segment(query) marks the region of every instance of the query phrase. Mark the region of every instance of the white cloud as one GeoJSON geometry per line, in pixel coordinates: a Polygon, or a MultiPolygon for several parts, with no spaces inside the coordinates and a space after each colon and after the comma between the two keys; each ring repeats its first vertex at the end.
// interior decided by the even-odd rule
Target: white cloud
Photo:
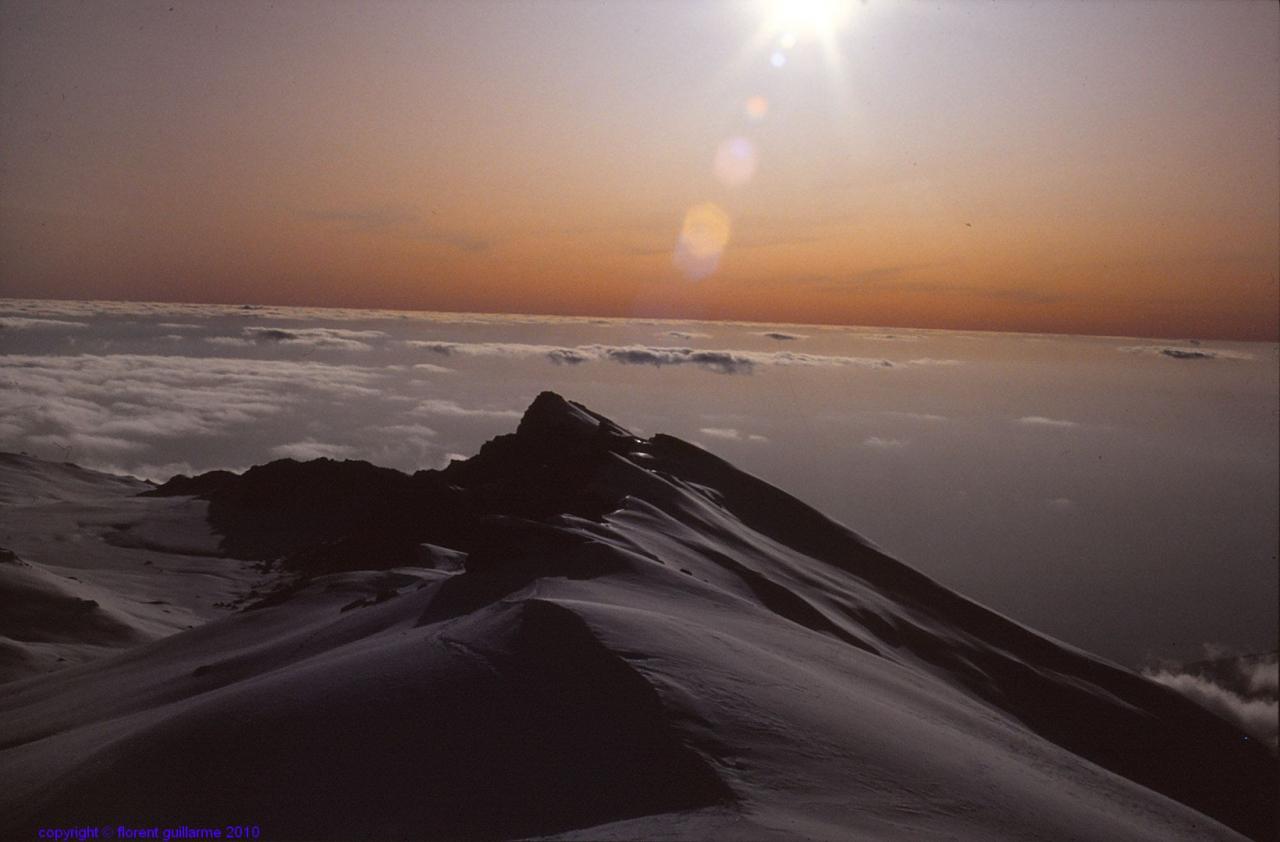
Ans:
{"type": "Polygon", "coordinates": [[[768,438],[762,435],[744,433],[734,428],[703,427],[698,431],[703,434],[715,438],[726,440],[755,442],[760,443],[767,442],[768,438]]]}
{"type": "Polygon", "coordinates": [[[919,341],[920,336],[912,334],[863,333],[859,332],[852,332],[847,335],[853,338],[872,341],[889,341],[910,342],[919,341]]]}
{"type": "Polygon", "coordinates": [[[321,349],[360,351],[373,350],[368,340],[375,340],[387,337],[385,332],[374,330],[357,330],[319,327],[313,328],[288,328],[261,326],[244,327],[242,333],[256,344],[266,344],[275,343],[285,345],[305,346],[321,349]]]}
{"type": "Polygon", "coordinates": [[[180,474],[191,476],[200,472],[187,461],[175,461],[161,464],[154,464],[146,463],[134,465],[127,468],[119,467],[110,467],[105,469],[108,473],[126,474],[160,483],[165,482],[180,474]]]}
{"type": "Polygon", "coordinates": [[[884,411],[879,414],[891,417],[917,421],[921,421],[933,423],[942,422],[948,420],[946,416],[936,414],[901,411],[884,411]]]}
{"type": "Polygon", "coordinates": [[[86,322],[41,318],[17,317],[0,317],[0,329],[19,330],[64,329],[69,328],[73,329],[84,328],[88,326],[86,322]]]}
{"type": "Polygon", "coordinates": [[[1171,359],[1181,360],[1219,359],[1238,360],[1251,360],[1255,359],[1254,355],[1246,352],[1226,349],[1202,347],[1197,344],[1187,346],[1157,345],[1121,346],[1117,350],[1127,353],[1161,356],[1171,359]]]}
{"type": "Polygon", "coordinates": [[[370,430],[376,433],[398,436],[429,437],[434,437],[438,434],[436,430],[425,425],[419,424],[399,424],[394,425],[371,427],[370,430]]]}
{"type": "MultiPolygon", "coordinates": [[[[216,436],[275,416],[304,398],[348,401],[379,394],[374,387],[384,376],[374,369],[307,362],[136,355],[97,355],[53,356],[0,355],[0,378],[7,387],[0,391],[0,416],[5,419],[4,435],[10,447],[31,448],[36,455],[60,459],[68,449],[84,454],[141,451],[163,440],[216,436]]],[[[102,464],[82,457],[81,461],[94,467],[102,464]]]]}
{"type": "Polygon", "coordinates": [[[557,364],[573,365],[597,361],[610,361],[622,364],[662,366],[691,365],[726,374],[750,373],[756,366],[811,366],[888,368],[894,366],[889,360],[855,357],[818,355],[790,352],[763,352],[738,350],[636,345],[624,346],[595,344],[569,347],[536,344],[487,342],[481,343],[411,340],[403,344],[445,356],[508,357],[543,357],[557,364]]]}
{"type": "Polygon", "coordinates": [[[521,411],[509,409],[470,408],[461,406],[456,401],[440,399],[430,399],[419,402],[415,408],[410,411],[414,414],[456,417],[476,417],[518,419],[523,415],[521,411]]]}
{"type": "Polygon", "coordinates": [[[349,457],[355,453],[355,449],[350,446],[320,442],[309,439],[273,447],[270,452],[275,456],[281,458],[290,458],[303,461],[321,458],[341,459],[349,457]]]}
{"type": "Polygon", "coordinates": [[[863,440],[863,445],[871,448],[885,450],[900,449],[906,446],[908,442],[904,440],[877,436],[871,436],[863,440]]]}
{"type": "Polygon", "coordinates": [[[145,444],[114,437],[97,435],[86,433],[73,433],[68,435],[52,434],[32,436],[27,437],[28,443],[35,446],[60,449],[66,452],[64,458],[70,462],[75,455],[85,452],[96,453],[114,453],[147,449],[145,444]]]}
{"type": "Polygon", "coordinates": [[[1143,673],[1150,679],[1173,689],[1200,705],[1235,724],[1242,730],[1269,745],[1274,751],[1277,747],[1278,718],[1280,713],[1276,699],[1256,698],[1247,699],[1203,676],[1182,672],[1160,670],[1143,673]]]}
{"type": "Polygon", "coordinates": [[[1257,694],[1265,694],[1275,697],[1280,690],[1280,665],[1274,653],[1269,659],[1251,660],[1244,658],[1238,659],[1237,668],[1244,678],[1250,692],[1257,694]]]}
{"type": "Polygon", "coordinates": [[[1017,419],[1017,423],[1032,426],[1036,426],[1062,428],[1069,428],[1078,426],[1078,422],[1067,420],[1057,419],[1041,416],[1025,416],[1017,419]]]}
{"type": "Polygon", "coordinates": [[[98,316],[148,318],[163,318],[169,320],[236,317],[285,321],[303,321],[322,320],[328,322],[383,320],[445,325],[470,325],[487,326],[518,325],[659,324],[653,320],[609,319],[590,317],[420,311],[308,307],[245,304],[241,305],[195,304],[162,302],[13,299],[0,300],[0,314],[34,318],[64,317],[85,318],[98,316]]]}

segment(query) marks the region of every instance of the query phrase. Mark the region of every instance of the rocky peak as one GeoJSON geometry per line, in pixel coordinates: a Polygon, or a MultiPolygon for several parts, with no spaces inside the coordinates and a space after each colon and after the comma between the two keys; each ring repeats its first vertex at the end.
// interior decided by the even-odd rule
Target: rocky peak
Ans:
{"type": "Polygon", "coordinates": [[[535,399],[526,411],[517,429],[517,436],[527,439],[570,441],[589,440],[603,434],[612,437],[635,438],[632,434],[605,418],[590,411],[580,404],[570,401],[551,391],[543,391],[535,399]]]}

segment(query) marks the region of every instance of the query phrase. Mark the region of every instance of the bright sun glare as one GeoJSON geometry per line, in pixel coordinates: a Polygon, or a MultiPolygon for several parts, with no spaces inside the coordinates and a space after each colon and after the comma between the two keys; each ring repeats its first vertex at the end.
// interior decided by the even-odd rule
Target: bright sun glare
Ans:
{"type": "Polygon", "coordinates": [[[768,34],[793,42],[798,39],[813,38],[826,42],[846,24],[851,11],[851,2],[847,0],[764,0],[763,7],[765,26],[768,34]]]}

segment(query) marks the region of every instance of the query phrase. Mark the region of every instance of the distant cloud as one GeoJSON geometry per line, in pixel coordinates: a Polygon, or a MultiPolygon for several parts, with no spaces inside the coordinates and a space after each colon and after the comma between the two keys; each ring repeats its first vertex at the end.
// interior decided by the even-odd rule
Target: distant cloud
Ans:
{"type": "Polygon", "coordinates": [[[755,442],[760,443],[767,442],[768,438],[762,435],[744,433],[734,428],[727,428],[705,427],[698,430],[703,434],[715,438],[726,440],[755,442]]]}
{"type": "Polygon", "coordinates": [[[663,366],[690,365],[725,374],[749,374],[758,366],[851,366],[877,368],[891,368],[894,364],[887,360],[855,357],[815,355],[792,352],[763,352],[739,350],[699,349],[685,347],[589,345],[569,347],[516,343],[473,343],[438,341],[410,340],[405,345],[443,355],[527,357],[541,356],[554,363],[573,365],[596,361],[609,361],[621,364],[663,366]]]}
{"type": "Polygon", "coordinates": [[[407,347],[425,350],[445,356],[461,355],[466,356],[530,357],[544,355],[557,350],[567,350],[558,346],[520,343],[489,342],[475,343],[429,340],[407,340],[402,343],[407,347]]]}
{"type": "Polygon", "coordinates": [[[140,478],[162,483],[180,474],[191,476],[201,472],[186,461],[175,461],[158,464],[146,463],[132,465],[128,468],[116,467],[104,468],[110,473],[125,474],[140,478]]]}
{"type": "Polygon", "coordinates": [[[386,337],[386,333],[374,330],[354,330],[334,328],[291,328],[252,326],[241,329],[241,336],[218,336],[204,337],[203,341],[209,344],[228,347],[248,347],[273,344],[331,350],[362,351],[373,350],[368,340],[374,340],[386,337]]]}
{"type": "Polygon", "coordinates": [[[369,429],[379,434],[398,436],[426,437],[433,438],[438,434],[436,430],[421,424],[401,424],[373,427],[369,429]]]}
{"type": "Polygon", "coordinates": [[[913,334],[899,333],[895,334],[885,333],[868,333],[857,331],[852,331],[847,334],[850,338],[861,340],[880,341],[915,342],[919,341],[921,337],[913,334]]]}
{"type": "Polygon", "coordinates": [[[429,363],[419,363],[412,366],[412,370],[422,373],[452,373],[456,370],[447,367],[429,363]]]}
{"type": "Polygon", "coordinates": [[[279,458],[290,458],[302,461],[322,458],[341,459],[349,457],[355,453],[355,449],[349,446],[319,442],[311,439],[307,439],[302,441],[281,445],[271,448],[271,454],[279,458]]]}
{"type": "Polygon", "coordinates": [[[755,335],[779,341],[795,341],[807,339],[808,335],[775,331],[757,332],[755,335]]]}
{"type": "Polygon", "coordinates": [[[373,349],[368,340],[385,338],[387,334],[383,331],[371,330],[355,330],[335,328],[289,328],[254,326],[245,328],[241,331],[245,336],[257,343],[275,343],[306,346],[323,349],[366,351],[373,349]]]}
{"type": "Polygon", "coordinates": [[[566,348],[551,348],[544,353],[548,359],[552,362],[559,365],[576,365],[591,361],[593,358],[578,350],[566,348]]]}
{"type": "Polygon", "coordinates": [[[887,410],[880,412],[881,415],[909,420],[931,422],[943,422],[948,420],[946,416],[936,414],[887,410]]]}
{"type": "Polygon", "coordinates": [[[956,359],[918,358],[907,361],[909,365],[922,366],[955,366],[964,365],[963,361],[956,359]]]}
{"type": "Polygon", "coordinates": [[[451,400],[433,399],[420,401],[410,412],[413,414],[471,418],[480,417],[488,418],[517,419],[523,415],[520,410],[508,409],[466,408],[451,400]]]}
{"type": "MultiPolygon", "coordinates": [[[[175,324],[181,320],[243,318],[266,321],[302,322],[315,321],[326,323],[392,321],[418,325],[477,326],[539,326],[562,325],[647,326],[689,333],[691,338],[709,338],[694,331],[685,331],[681,322],[665,319],[619,317],[611,318],[580,316],[430,311],[419,310],[366,309],[247,304],[195,304],[164,302],[9,299],[0,299],[0,317],[12,316],[47,320],[51,318],[90,318],[102,316],[144,319],[162,319],[175,324]]],[[[723,322],[730,326],[749,324],[738,322],[723,322]]]]}
{"type": "Polygon", "coordinates": [[[1069,428],[1079,426],[1078,422],[1067,420],[1057,419],[1041,416],[1025,416],[1017,419],[1017,423],[1030,426],[1052,427],[1059,428],[1069,428]]]}
{"type": "Polygon", "coordinates": [[[1067,512],[1075,509],[1076,505],[1072,499],[1064,497],[1052,498],[1045,503],[1050,510],[1061,512],[1067,512]]]}
{"type": "Polygon", "coordinates": [[[143,453],[164,440],[220,436],[236,428],[249,428],[286,410],[301,399],[348,402],[379,394],[372,386],[384,377],[378,370],[307,362],[115,354],[62,356],[0,355],[0,377],[7,387],[0,390],[0,414],[4,447],[17,450],[30,449],[39,456],[77,461],[92,467],[105,465],[104,454],[143,453]]]}
{"type": "Polygon", "coordinates": [[[1250,360],[1255,359],[1254,355],[1242,351],[1194,346],[1190,347],[1163,345],[1138,345],[1134,346],[1121,346],[1117,350],[1127,353],[1162,356],[1168,358],[1178,360],[1220,359],[1233,360],[1250,360]]]}
{"type": "Polygon", "coordinates": [[[0,329],[16,330],[73,329],[84,328],[88,326],[85,322],[43,318],[13,317],[0,317],[0,329]]]}
{"type": "Polygon", "coordinates": [[[1265,743],[1275,752],[1280,745],[1280,708],[1277,701],[1277,655],[1273,652],[1264,656],[1246,656],[1221,658],[1212,663],[1182,666],[1164,666],[1145,670],[1143,674],[1150,679],[1173,689],[1195,702],[1236,725],[1243,731],[1265,743]]]}
{"type": "Polygon", "coordinates": [[[61,449],[70,453],[78,453],[84,451],[95,453],[114,453],[146,449],[144,444],[119,438],[86,433],[72,433],[67,435],[54,434],[31,436],[27,438],[28,443],[35,446],[55,449],[61,449]]]}
{"type": "Polygon", "coordinates": [[[660,333],[657,335],[682,340],[687,340],[703,338],[710,338],[710,334],[692,331],[671,330],[664,333],[660,333]]]}
{"type": "Polygon", "coordinates": [[[725,374],[749,373],[758,362],[747,356],[729,351],[699,350],[684,348],[658,348],[637,346],[625,347],[593,346],[589,352],[618,363],[636,365],[651,365],[655,367],[690,364],[725,374]]]}
{"type": "Polygon", "coordinates": [[[1270,657],[1251,661],[1242,658],[1238,662],[1238,669],[1244,677],[1249,691],[1254,694],[1276,696],[1280,691],[1280,665],[1275,652],[1270,657]]]}
{"type": "Polygon", "coordinates": [[[904,440],[877,436],[871,436],[863,440],[863,445],[875,449],[887,450],[900,449],[906,446],[908,442],[904,440]]]}
{"type": "Polygon", "coordinates": [[[163,438],[205,434],[210,430],[208,420],[181,410],[158,410],[132,417],[118,417],[104,422],[96,429],[102,433],[124,436],[138,436],[146,438],[163,438]]]}

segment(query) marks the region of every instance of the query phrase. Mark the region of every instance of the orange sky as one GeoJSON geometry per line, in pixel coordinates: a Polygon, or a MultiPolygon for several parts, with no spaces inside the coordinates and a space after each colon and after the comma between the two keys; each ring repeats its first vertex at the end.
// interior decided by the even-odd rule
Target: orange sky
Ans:
{"type": "Polygon", "coordinates": [[[735,319],[1276,340],[1280,331],[1280,7],[1273,3],[830,4],[832,13],[774,26],[770,3],[423,3],[165,4],[3,4],[0,15],[0,294],[735,319]],[[679,240],[686,211],[705,202],[720,209],[728,227],[724,248],[691,268],[679,240]],[[729,138],[744,138],[743,170],[716,175],[716,149],[729,138]],[[762,119],[744,107],[753,95],[768,102],[762,119]]]}

